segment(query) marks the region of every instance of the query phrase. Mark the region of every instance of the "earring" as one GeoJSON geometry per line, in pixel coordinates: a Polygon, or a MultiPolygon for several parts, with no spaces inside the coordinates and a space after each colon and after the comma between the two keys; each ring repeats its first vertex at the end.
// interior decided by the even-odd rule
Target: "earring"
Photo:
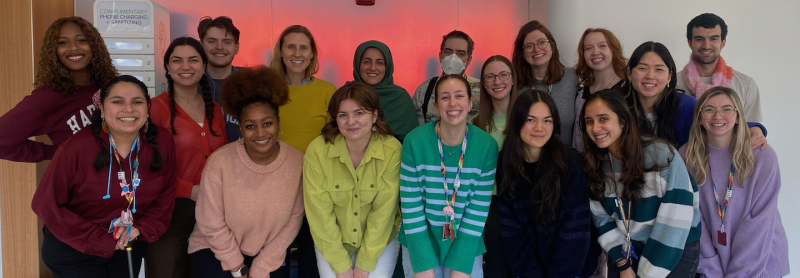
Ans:
{"type": "Polygon", "coordinates": [[[144,132],[146,133],[148,131],[149,125],[149,121],[147,121],[144,126],[144,132]]]}
{"type": "Polygon", "coordinates": [[[283,131],[281,130],[279,133],[279,137],[277,138],[281,139],[284,135],[283,131]]]}
{"type": "Polygon", "coordinates": [[[104,118],[103,117],[102,128],[103,132],[107,133],[109,132],[107,123],[106,123],[104,118]]]}
{"type": "Polygon", "coordinates": [[[373,132],[377,131],[376,126],[375,128],[375,124],[374,123],[371,129],[373,132]]]}

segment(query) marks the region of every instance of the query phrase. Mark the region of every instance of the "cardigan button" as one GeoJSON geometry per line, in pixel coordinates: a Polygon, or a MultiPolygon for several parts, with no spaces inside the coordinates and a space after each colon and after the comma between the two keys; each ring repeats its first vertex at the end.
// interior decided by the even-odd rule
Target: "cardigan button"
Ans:
{"type": "Polygon", "coordinates": [[[358,198],[358,195],[356,194],[353,196],[356,198],[358,198]]]}
{"type": "Polygon", "coordinates": [[[370,188],[374,188],[374,184],[372,184],[371,183],[370,188]]]}
{"type": "Polygon", "coordinates": [[[355,214],[353,215],[358,216],[358,213],[356,212],[353,213],[355,214]]]}
{"type": "Polygon", "coordinates": [[[339,185],[335,185],[335,188],[338,189],[339,187],[339,185]]]}
{"type": "Polygon", "coordinates": [[[354,227],[353,232],[357,232],[357,229],[355,228],[354,227]]]}
{"type": "Polygon", "coordinates": [[[356,245],[357,243],[356,242],[352,242],[352,245],[356,245]]]}
{"type": "Polygon", "coordinates": [[[205,132],[201,132],[201,136],[205,136],[205,132]]]}

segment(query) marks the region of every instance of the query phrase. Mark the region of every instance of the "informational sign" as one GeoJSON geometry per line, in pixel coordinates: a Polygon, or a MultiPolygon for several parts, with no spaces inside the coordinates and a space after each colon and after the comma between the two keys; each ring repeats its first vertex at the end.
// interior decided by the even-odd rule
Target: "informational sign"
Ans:
{"type": "Polygon", "coordinates": [[[97,15],[95,25],[100,32],[153,32],[152,24],[153,14],[152,7],[148,2],[125,1],[103,1],[97,3],[96,8],[97,15]]]}

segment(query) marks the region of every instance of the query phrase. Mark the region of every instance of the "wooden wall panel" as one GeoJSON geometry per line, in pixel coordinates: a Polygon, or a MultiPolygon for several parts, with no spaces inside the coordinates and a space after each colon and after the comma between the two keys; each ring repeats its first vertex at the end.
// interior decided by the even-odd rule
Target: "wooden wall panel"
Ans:
{"type": "MultiPolygon", "coordinates": [[[[0,221],[2,221],[0,235],[2,242],[2,277],[52,277],[51,273],[39,262],[39,227],[38,220],[30,208],[30,202],[36,187],[38,178],[46,167],[46,163],[35,164],[0,161],[0,221]]],[[[0,2],[0,13],[11,26],[8,33],[13,44],[6,45],[11,55],[3,55],[0,59],[0,81],[0,115],[9,110],[33,89],[32,84],[44,33],[52,22],[57,18],[71,16],[73,13],[72,0],[9,0],[0,2]]]]}
{"type": "MultiPolygon", "coordinates": [[[[0,160],[0,218],[2,230],[2,272],[4,277],[38,277],[37,226],[37,220],[30,208],[30,200],[36,187],[36,164],[18,163],[0,160]]],[[[0,113],[4,113],[10,109],[32,90],[33,74],[33,56],[31,38],[31,0],[9,0],[0,2],[0,15],[6,19],[6,23],[11,25],[6,34],[10,43],[5,46],[11,55],[0,55],[0,81],[0,113]]]]}

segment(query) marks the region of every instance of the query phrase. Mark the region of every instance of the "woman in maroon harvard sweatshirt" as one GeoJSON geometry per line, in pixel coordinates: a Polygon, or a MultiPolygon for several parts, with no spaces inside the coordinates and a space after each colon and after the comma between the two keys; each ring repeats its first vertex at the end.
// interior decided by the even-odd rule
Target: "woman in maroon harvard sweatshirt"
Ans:
{"type": "Polygon", "coordinates": [[[0,159],[22,162],[38,162],[52,159],[57,147],[82,128],[90,124],[94,107],[92,103],[92,95],[107,81],[117,75],[104,41],[95,27],[90,23],[79,17],[60,18],[52,23],[46,32],[41,49],[34,85],[36,89],[0,118],[0,159]],[[45,134],[51,139],[52,145],[32,141],[27,138],[45,134]]]}
{"type": "Polygon", "coordinates": [[[150,99],[145,85],[133,76],[126,75],[112,78],[101,89],[98,109],[92,119],[92,126],[78,132],[59,146],[33,197],[32,208],[45,225],[41,253],[43,261],[54,273],[56,277],[128,277],[128,264],[125,248],[129,240],[139,239],[137,243],[133,244],[133,268],[137,273],[140,268],[145,242],[154,242],[165,232],[169,224],[174,204],[174,191],[176,179],[174,142],[169,130],[151,123],[149,116],[150,99]]]}

